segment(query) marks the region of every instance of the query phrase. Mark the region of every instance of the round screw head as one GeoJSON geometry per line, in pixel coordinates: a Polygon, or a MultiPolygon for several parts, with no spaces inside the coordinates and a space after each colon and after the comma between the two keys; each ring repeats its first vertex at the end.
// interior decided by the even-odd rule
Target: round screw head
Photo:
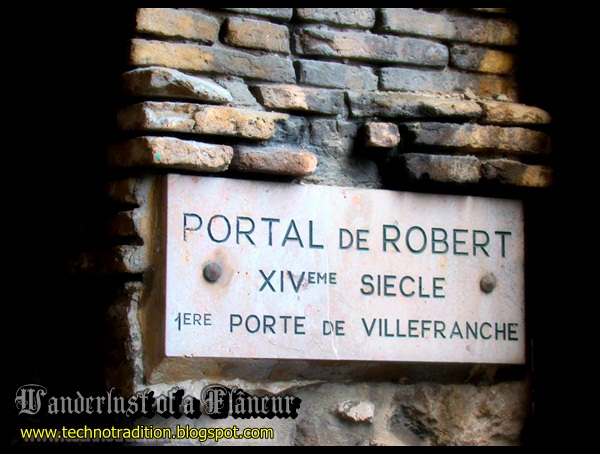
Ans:
{"type": "Polygon", "coordinates": [[[204,277],[208,282],[213,283],[217,282],[221,278],[222,274],[222,269],[220,265],[213,262],[209,262],[205,267],[203,273],[204,277]]]}
{"type": "Polygon", "coordinates": [[[492,293],[495,289],[497,285],[497,279],[494,274],[489,274],[485,276],[481,280],[480,284],[481,290],[486,293],[492,293]]]}

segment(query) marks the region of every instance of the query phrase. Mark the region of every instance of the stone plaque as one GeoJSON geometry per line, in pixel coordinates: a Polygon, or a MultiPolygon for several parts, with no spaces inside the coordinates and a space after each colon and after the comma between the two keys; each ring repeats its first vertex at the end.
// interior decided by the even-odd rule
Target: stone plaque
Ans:
{"type": "Polygon", "coordinates": [[[524,223],[522,202],[511,200],[319,186],[309,186],[205,177],[167,176],[166,287],[166,355],[172,357],[403,362],[525,364],[524,271],[524,223]]]}

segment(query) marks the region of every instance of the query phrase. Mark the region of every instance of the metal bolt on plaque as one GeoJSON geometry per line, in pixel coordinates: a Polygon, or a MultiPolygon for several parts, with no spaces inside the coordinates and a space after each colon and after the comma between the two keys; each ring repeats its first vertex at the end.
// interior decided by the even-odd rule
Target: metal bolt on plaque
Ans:
{"type": "Polygon", "coordinates": [[[215,283],[221,278],[222,274],[222,269],[220,265],[213,262],[209,262],[205,267],[203,273],[204,277],[207,281],[211,283],[215,283]]]}
{"type": "Polygon", "coordinates": [[[497,279],[494,274],[489,274],[485,276],[481,280],[480,284],[481,290],[486,293],[492,293],[495,289],[497,285],[497,279]]]}

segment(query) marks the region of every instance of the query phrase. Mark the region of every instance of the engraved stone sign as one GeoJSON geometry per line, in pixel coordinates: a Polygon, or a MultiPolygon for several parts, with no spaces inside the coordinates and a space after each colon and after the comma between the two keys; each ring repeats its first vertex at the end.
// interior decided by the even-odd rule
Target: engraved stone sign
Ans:
{"type": "Polygon", "coordinates": [[[513,200],[262,182],[209,177],[167,176],[166,183],[167,198],[165,339],[167,356],[207,358],[518,364],[525,364],[524,267],[524,223],[522,202],[513,200]]]}

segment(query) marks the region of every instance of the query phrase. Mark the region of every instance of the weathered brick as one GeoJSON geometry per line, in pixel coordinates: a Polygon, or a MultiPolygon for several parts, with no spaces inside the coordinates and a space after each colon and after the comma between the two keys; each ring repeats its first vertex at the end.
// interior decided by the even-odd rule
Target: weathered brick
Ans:
{"type": "Polygon", "coordinates": [[[371,159],[351,155],[346,155],[342,157],[318,153],[319,164],[315,173],[303,178],[303,182],[308,184],[338,186],[339,187],[348,187],[378,189],[382,188],[382,184],[377,164],[371,159]]]}
{"type": "Polygon", "coordinates": [[[445,40],[497,46],[513,46],[518,44],[518,25],[512,21],[504,19],[489,18],[456,17],[409,8],[382,8],[382,27],[385,32],[413,35],[445,40]]]}
{"type": "Polygon", "coordinates": [[[304,116],[291,116],[285,122],[281,122],[276,129],[274,137],[270,140],[274,143],[290,146],[302,146],[307,143],[308,137],[308,119],[304,116]]]}
{"type": "Polygon", "coordinates": [[[191,76],[170,68],[151,67],[137,69],[123,74],[122,79],[123,88],[128,95],[160,98],[179,99],[187,99],[220,104],[232,102],[233,96],[225,89],[208,78],[191,76]]]}
{"type": "Polygon", "coordinates": [[[288,21],[292,18],[294,10],[293,8],[221,8],[221,9],[235,12],[245,14],[249,14],[273,18],[288,21]]]}
{"type": "Polygon", "coordinates": [[[104,232],[108,237],[113,238],[136,240],[142,239],[143,210],[131,210],[118,213],[107,220],[104,226],[104,232]]]}
{"type": "Polygon", "coordinates": [[[149,267],[148,248],[135,246],[124,245],[99,252],[89,252],[83,253],[73,259],[69,264],[70,269],[75,273],[80,274],[100,275],[123,274],[143,274],[149,267]]]}
{"type": "Polygon", "coordinates": [[[330,156],[344,156],[350,154],[354,146],[354,140],[358,131],[358,126],[354,123],[346,121],[331,119],[313,119],[310,124],[310,141],[313,146],[320,151],[319,156],[325,155],[330,156]]]}
{"type": "Polygon", "coordinates": [[[455,71],[428,71],[412,68],[382,68],[380,75],[380,89],[385,90],[394,90],[410,92],[421,91],[427,91],[435,93],[451,93],[463,94],[470,90],[475,96],[486,99],[492,99],[498,96],[504,96],[513,101],[519,100],[518,88],[515,79],[496,75],[478,74],[468,74],[455,71]]]}
{"type": "Polygon", "coordinates": [[[397,33],[441,39],[450,39],[455,35],[456,31],[452,21],[445,15],[418,10],[411,8],[381,8],[382,26],[384,32],[397,33]]]}
{"type": "Polygon", "coordinates": [[[462,99],[451,99],[425,95],[407,94],[396,92],[352,92],[348,93],[352,117],[361,117],[378,116],[392,118],[437,118],[441,117],[452,118],[477,119],[482,115],[482,109],[476,102],[462,99]]]}
{"type": "Polygon", "coordinates": [[[275,54],[255,55],[239,51],[221,48],[169,42],[134,39],[131,44],[129,63],[134,66],[163,66],[191,72],[206,72],[237,76],[276,82],[294,83],[296,79],[295,72],[291,60],[275,54]]]}
{"type": "Polygon", "coordinates": [[[266,107],[274,109],[295,110],[333,115],[339,114],[343,112],[344,104],[344,93],[338,90],[318,89],[300,87],[293,85],[260,85],[256,87],[258,100],[266,107]]]}
{"type": "Polygon", "coordinates": [[[338,58],[347,58],[365,61],[409,64],[434,67],[445,67],[449,60],[449,51],[445,46],[435,42],[421,39],[377,35],[365,33],[337,32],[317,29],[305,29],[299,31],[297,36],[298,52],[304,55],[323,56],[338,58]]]}
{"type": "Polygon", "coordinates": [[[487,180],[504,185],[520,187],[539,188],[545,188],[550,187],[553,183],[553,169],[547,166],[535,165],[528,165],[518,162],[506,159],[496,159],[483,162],[482,167],[483,177],[487,180]]]}
{"type": "Polygon", "coordinates": [[[290,54],[290,42],[289,31],[287,27],[264,21],[236,18],[229,18],[226,23],[225,43],[233,46],[290,54]]]}
{"type": "Polygon", "coordinates": [[[135,207],[139,207],[145,204],[148,198],[151,189],[152,183],[151,179],[129,178],[127,179],[112,181],[106,184],[105,191],[107,197],[111,201],[135,207]]]}
{"type": "Polygon", "coordinates": [[[366,147],[385,148],[392,148],[397,146],[401,142],[401,137],[398,126],[392,123],[381,123],[377,122],[368,124],[365,129],[366,137],[366,147]]]}
{"type": "Polygon", "coordinates": [[[106,265],[105,267],[100,269],[104,272],[109,273],[138,274],[144,273],[148,269],[149,261],[147,248],[142,247],[130,246],[125,245],[123,246],[118,246],[108,251],[103,255],[106,265]]]}
{"type": "Polygon", "coordinates": [[[218,106],[207,106],[194,104],[146,102],[124,108],[117,114],[119,127],[125,131],[153,131],[231,136],[259,140],[269,139],[275,134],[276,122],[286,120],[289,115],[218,106]]]}
{"type": "Polygon", "coordinates": [[[306,21],[323,22],[359,28],[370,29],[375,25],[375,11],[371,8],[296,8],[297,17],[306,21]]]}
{"type": "Polygon", "coordinates": [[[505,19],[464,18],[454,18],[454,23],[456,27],[456,34],[454,39],[457,41],[478,44],[496,46],[516,46],[519,42],[519,29],[516,23],[511,20],[505,19]]]}
{"type": "Polygon", "coordinates": [[[220,24],[216,19],[206,15],[193,12],[166,8],[139,8],[137,12],[136,21],[136,30],[141,33],[146,33],[159,36],[184,38],[198,41],[209,44],[213,44],[218,38],[220,24]]]}
{"type": "Polygon", "coordinates": [[[150,167],[176,169],[203,172],[221,172],[227,170],[233,156],[233,150],[230,146],[209,144],[172,138],[150,137],[139,137],[110,147],[108,151],[108,164],[112,166],[125,167],[150,167]]]}
{"type": "Polygon", "coordinates": [[[478,183],[481,178],[481,164],[478,158],[470,156],[450,156],[410,153],[404,155],[400,156],[400,162],[405,178],[409,181],[462,184],[469,184],[478,183]]]}
{"type": "Polygon", "coordinates": [[[512,103],[492,101],[481,101],[479,103],[483,110],[482,123],[500,125],[514,126],[525,125],[543,125],[550,124],[552,120],[551,115],[547,112],[539,108],[516,103],[512,103]]]}
{"type": "Polygon", "coordinates": [[[229,92],[233,98],[231,104],[237,107],[242,107],[257,110],[264,110],[263,106],[259,103],[251,92],[247,84],[243,78],[232,76],[216,76],[213,80],[229,92]]]}
{"type": "Polygon", "coordinates": [[[491,49],[479,48],[467,45],[459,45],[451,48],[451,63],[455,67],[469,71],[497,74],[509,74],[515,69],[516,61],[516,55],[505,52],[491,49]]]}
{"type": "Polygon", "coordinates": [[[433,123],[414,123],[404,125],[406,132],[403,136],[407,139],[410,145],[425,146],[430,146],[438,148],[450,148],[465,151],[474,152],[493,151],[514,154],[546,154],[551,152],[551,140],[547,134],[537,131],[514,127],[483,126],[472,124],[433,123]]]}
{"type": "Polygon", "coordinates": [[[231,168],[243,172],[256,173],[278,175],[296,177],[304,177],[313,174],[316,170],[318,163],[317,157],[313,153],[308,151],[289,148],[263,148],[237,147],[235,150],[235,155],[231,164],[231,168]]]}
{"type": "Polygon", "coordinates": [[[332,88],[360,90],[376,90],[378,85],[378,78],[372,69],[368,67],[346,65],[341,63],[325,62],[309,60],[301,60],[298,62],[299,72],[299,82],[304,84],[332,88]]]}

